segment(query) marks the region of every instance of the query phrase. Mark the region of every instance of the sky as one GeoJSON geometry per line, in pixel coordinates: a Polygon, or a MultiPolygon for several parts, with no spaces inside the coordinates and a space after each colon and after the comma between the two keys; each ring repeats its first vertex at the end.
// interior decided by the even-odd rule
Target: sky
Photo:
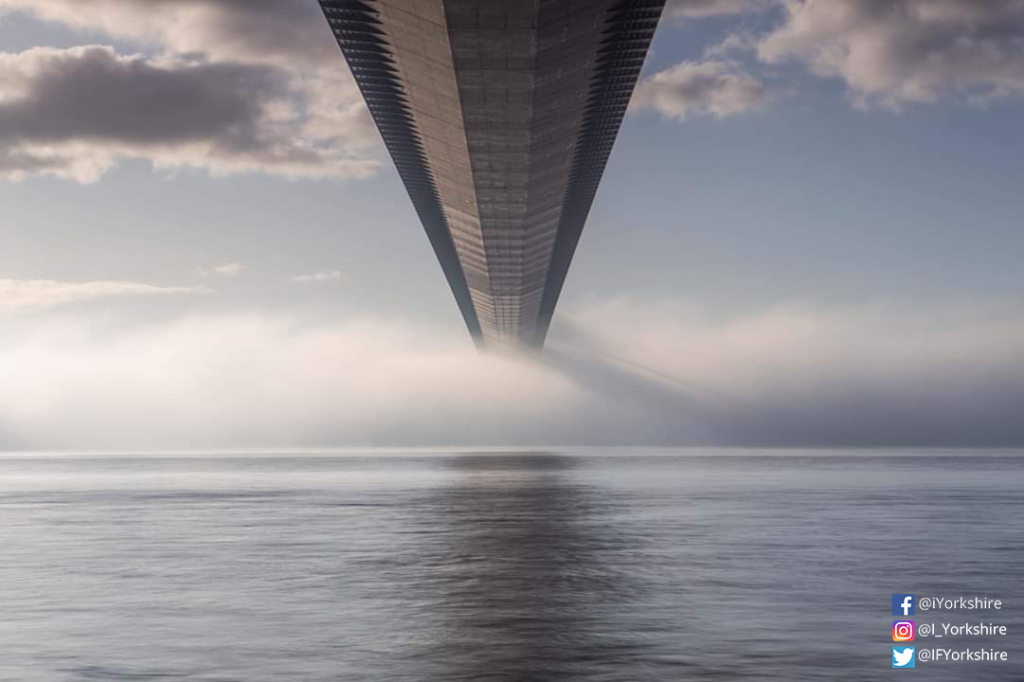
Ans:
{"type": "Polygon", "coordinates": [[[0,450],[252,448],[273,447],[634,445],[1024,447],[1024,234],[1020,219],[1024,205],[1024,2],[1014,0],[670,0],[569,274],[544,354],[521,357],[476,352],[420,225],[314,0],[0,0],[0,450]]]}

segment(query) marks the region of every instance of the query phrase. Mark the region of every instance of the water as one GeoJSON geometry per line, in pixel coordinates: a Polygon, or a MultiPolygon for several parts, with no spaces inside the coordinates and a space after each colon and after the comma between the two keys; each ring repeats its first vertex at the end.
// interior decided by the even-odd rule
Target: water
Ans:
{"type": "Polygon", "coordinates": [[[1007,650],[1009,663],[917,663],[928,680],[1024,680],[1024,458],[950,453],[765,456],[691,451],[684,453],[453,453],[323,456],[0,456],[0,680],[7,682],[117,680],[240,682],[403,681],[893,680],[890,662],[892,592],[1001,598],[1003,611],[915,617],[921,623],[990,621],[1009,626],[1009,636],[931,640],[936,645],[1007,650]]]}

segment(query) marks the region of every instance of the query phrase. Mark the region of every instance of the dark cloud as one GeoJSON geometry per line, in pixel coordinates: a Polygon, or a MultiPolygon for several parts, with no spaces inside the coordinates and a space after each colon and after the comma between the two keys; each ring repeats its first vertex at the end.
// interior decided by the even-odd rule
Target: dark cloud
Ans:
{"type": "Polygon", "coordinates": [[[241,152],[260,145],[260,129],[266,103],[291,95],[288,75],[271,67],[240,64],[170,62],[159,63],[141,56],[121,57],[108,47],[88,47],[63,51],[43,49],[25,52],[16,59],[0,59],[0,65],[9,80],[21,78],[24,91],[0,103],[0,139],[36,142],[62,142],[70,139],[115,140],[131,144],[164,145],[218,139],[241,152]]]}
{"type": "Polygon", "coordinates": [[[16,180],[43,173],[84,182],[95,181],[122,158],[141,158],[160,168],[200,168],[216,175],[243,172],[258,172],[288,177],[349,178],[370,176],[380,163],[379,142],[370,118],[316,2],[300,0],[0,0],[0,10],[22,12],[36,18],[138,45],[144,54],[118,54],[110,47],[92,46],[63,50],[39,48],[16,54],[0,54],[0,80],[6,92],[0,103],[0,177],[16,180]]]}
{"type": "Polygon", "coordinates": [[[11,177],[48,173],[85,181],[94,180],[120,157],[145,158],[162,167],[200,167],[219,173],[258,171],[296,177],[347,177],[371,174],[375,163],[357,158],[336,141],[352,131],[332,130],[325,140],[306,127],[308,99],[289,72],[266,64],[199,61],[119,55],[110,47],[94,46],[63,50],[38,48],[14,55],[0,55],[0,79],[7,84],[7,94],[0,102],[0,138],[6,151],[0,155],[0,171],[11,177]]]}
{"type": "Polygon", "coordinates": [[[282,61],[307,67],[338,56],[338,50],[316,0],[0,0],[0,9],[24,12],[43,20],[60,23],[76,29],[100,32],[121,39],[168,49],[177,53],[196,53],[225,58],[266,61],[282,61]]]}

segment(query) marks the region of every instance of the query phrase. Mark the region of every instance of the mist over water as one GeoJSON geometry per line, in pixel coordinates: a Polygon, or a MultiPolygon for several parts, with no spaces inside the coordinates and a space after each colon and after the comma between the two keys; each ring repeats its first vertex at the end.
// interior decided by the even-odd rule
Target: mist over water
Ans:
{"type": "Polygon", "coordinates": [[[919,622],[994,622],[1008,627],[1008,637],[957,638],[950,645],[1009,650],[1009,663],[920,664],[929,680],[1019,680],[1024,653],[1024,586],[1021,582],[1020,510],[1024,501],[1024,458],[986,453],[766,453],[691,450],[653,454],[619,451],[223,456],[0,456],[0,643],[0,681],[150,680],[241,681],[428,680],[890,680],[891,593],[1001,598],[1003,611],[915,616],[919,622]]]}
{"type": "Polygon", "coordinates": [[[719,318],[676,301],[657,305],[614,300],[585,307],[559,321],[542,356],[476,352],[463,329],[405,317],[335,316],[325,312],[174,315],[145,321],[93,311],[13,318],[0,322],[0,450],[165,451],[169,449],[474,446],[492,444],[531,447],[594,445],[773,447],[1024,447],[1024,424],[1018,407],[1024,400],[1024,305],[964,310],[942,306],[931,312],[911,309],[833,310],[793,305],[719,318]]]}

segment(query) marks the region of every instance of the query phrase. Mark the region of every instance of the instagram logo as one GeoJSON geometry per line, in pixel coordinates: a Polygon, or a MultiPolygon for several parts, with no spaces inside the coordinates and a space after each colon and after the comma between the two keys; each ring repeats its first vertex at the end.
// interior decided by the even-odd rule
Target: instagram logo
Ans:
{"type": "Polygon", "coordinates": [[[914,641],[914,625],[913,621],[894,621],[893,626],[892,635],[893,641],[902,642],[914,641]]]}

